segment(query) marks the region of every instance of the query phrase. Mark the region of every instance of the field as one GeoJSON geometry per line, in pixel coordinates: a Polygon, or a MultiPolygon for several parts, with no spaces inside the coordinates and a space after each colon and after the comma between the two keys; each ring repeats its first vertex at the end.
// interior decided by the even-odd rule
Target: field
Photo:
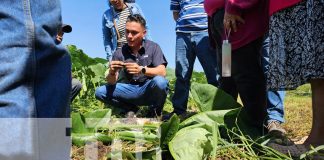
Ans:
{"type": "MultiPolygon", "coordinates": [[[[94,99],[94,89],[100,85],[104,84],[104,76],[107,67],[105,60],[97,58],[95,59],[90,58],[75,46],[68,46],[72,56],[73,66],[73,75],[82,82],[83,88],[80,94],[72,104],[72,128],[73,143],[71,156],[73,160],[90,159],[112,159],[117,156],[115,159],[136,159],[139,153],[142,153],[143,159],[159,159],[156,153],[162,155],[163,159],[191,159],[195,160],[200,159],[287,159],[291,158],[281,154],[264,145],[267,137],[262,136],[262,133],[252,128],[248,127],[243,123],[239,120],[246,118],[243,113],[238,109],[239,103],[234,101],[221,91],[206,84],[206,81],[203,73],[195,72],[193,73],[191,89],[188,106],[190,112],[201,112],[191,118],[173,117],[169,121],[162,123],[158,121],[143,119],[144,122],[134,122],[130,119],[123,119],[123,116],[118,114],[118,109],[108,109],[106,105],[94,99]],[[90,123],[95,126],[90,128],[86,121],[87,118],[96,119],[90,123]],[[142,137],[141,146],[144,146],[139,150],[137,143],[138,137],[142,137]],[[113,144],[115,139],[121,139],[118,148],[113,144]],[[179,150],[180,147],[194,145],[194,147],[183,150],[179,150]],[[102,119],[109,119],[109,122],[104,122],[105,125],[97,125],[102,123],[102,119]],[[111,122],[117,120],[116,125],[111,122]]],[[[311,94],[309,85],[304,85],[293,91],[288,91],[285,100],[285,116],[286,122],[284,126],[288,133],[287,136],[294,141],[304,140],[302,138],[308,135],[311,127],[311,94]]],[[[172,96],[175,78],[173,69],[168,68],[167,73],[167,78],[170,84],[170,93],[164,107],[164,112],[172,112],[172,106],[169,98],[172,96]]],[[[145,114],[145,106],[141,111],[145,114]]]]}

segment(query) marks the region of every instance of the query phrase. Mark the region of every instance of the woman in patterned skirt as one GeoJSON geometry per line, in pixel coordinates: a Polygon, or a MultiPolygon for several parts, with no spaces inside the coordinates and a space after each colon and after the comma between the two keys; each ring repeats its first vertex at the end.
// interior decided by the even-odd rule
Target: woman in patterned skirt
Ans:
{"type": "Polygon", "coordinates": [[[312,92],[313,122],[310,134],[304,145],[306,148],[310,145],[315,146],[324,145],[324,42],[324,20],[324,0],[287,0],[283,2],[282,0],[271,0],[269,10],[271,15],[270,22],[270,29],[269,33],[270,39],[270,68],[268,74],[267,84],[269,89],[276,90],[296,89],[297,87],[306,83],[310,83],[312,92]]]}

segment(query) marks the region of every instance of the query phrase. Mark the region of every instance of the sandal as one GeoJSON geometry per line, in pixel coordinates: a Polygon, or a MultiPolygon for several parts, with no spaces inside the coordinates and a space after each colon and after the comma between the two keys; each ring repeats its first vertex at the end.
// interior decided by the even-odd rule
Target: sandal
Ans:
{"type": "Polygon", "coordinates": [[[281,132],[274,131],[270,132],[268,134],[270,138],[270,141],[267,143],[274,143],[284,146],[290,146],[295,144],[292,140],[287,137],[285,133],[281,132]]]}
{"type": "Polygon", "coordinates": [[[269,143],[266,145],[284,154],[289,155],[294,158],[298,158],[303,154],[307,152],[308,150],[304,145],[298,144],[287,146],[282,145],[275,143],[269,143]]]}

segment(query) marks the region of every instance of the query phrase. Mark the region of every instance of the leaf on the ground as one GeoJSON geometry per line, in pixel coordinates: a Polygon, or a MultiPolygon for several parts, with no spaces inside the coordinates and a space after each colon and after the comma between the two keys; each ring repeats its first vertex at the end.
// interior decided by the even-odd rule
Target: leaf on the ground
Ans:
{"type": "Polygon", "coordinates": [[[232,109],[237,108],[242,106],[237,102],[228,94],[222,90],[215,87],[215,86],[208,84],[193,83],[191,86],[191,93],[195,102],[196,102],[201,112],[215,110],[219,110],[232,109]]]}
{"type": "Polygon", "coordinates": [[[169,142],[174,136],[177,132],[179,128],[180,121],[179,117],[175,114],[167,121],[162,123],[160,127],[161,127],[161,136],[160,140],[161,148],[163,149],[167,147],[167,145],[169,142]]]}
{"type": "Polygon", "coordinates": [[[213,136],[211,133],[200,124],[199,124],[197,125],[196,125],[184,128],[178,131],[175,136],[169,143],[169,149],[171,154],[175,160],[200,160],[205,159],[209,156],[213,149],[212,145],[213,143],[211,140],[213,136]]]}

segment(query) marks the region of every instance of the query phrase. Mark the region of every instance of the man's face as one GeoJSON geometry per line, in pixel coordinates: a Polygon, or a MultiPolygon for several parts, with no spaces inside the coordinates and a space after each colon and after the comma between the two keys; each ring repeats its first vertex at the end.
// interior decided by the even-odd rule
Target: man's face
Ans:
{"type": "Polygon", "coordinates": [[[143,38],[144,38],[146,34],[146,30],[145,29],[140,23],[134,22],[127,22],[126,25],[126,32],[125,32],[128,44],[131,47],[136,47],[141,46],[143,38]]]}
{"type": "Polygon", "coordinates": [[[112,4],[115,9],[122,10],[124,7],[124,0],[109,0],[110,4],[112,4]]]}

